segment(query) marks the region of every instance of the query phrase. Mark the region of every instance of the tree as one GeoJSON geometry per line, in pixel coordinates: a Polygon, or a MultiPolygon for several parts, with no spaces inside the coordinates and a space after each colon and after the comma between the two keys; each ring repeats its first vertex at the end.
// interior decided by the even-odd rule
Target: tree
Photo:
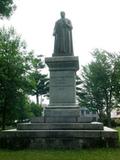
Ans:
{"type": "Polygon", "coordinates": [[[78,101],[78,103],[80,99],[79,98],[81,97],[81,93],[82,89],[81,86],[83,82],[78,74],[76,76],[76,98],[78,101]]]}
{"type": "Polygon", "coordinates": [[[108,52],[104,50],[100,50],[96,49],[93,53],[94,60],[89,64],[87,66],[83,67],[82,80],[83,78],[83,84],[81,93],[79,95],[79,101],[81,105],[86,105],[84,106],[88,107],[93,110],[97,110],[100,117],[101,120],[103,115],[105,113],[106,113],[108,125],[110,126],[111,118],[111,112],[114,107],[116,107],[116,101],[119,102],[120,100],[120,59],[119,55],[115,54],[108,53],[108,52]]]}
{"type": "Polygon", "coordinates": [[[41,116],[42,115],[42,111],[43,109],[41,105],[38,105],[33,102],[29,104],[30,106],[31,113],[33,114],[32,117],[34,116],[35,117],[41,116]]]}
{"type": "Polygon", "coordinates": [[[30,89],[30,94],[34,96],[35,94],[36,98],[36,102],[39,106],[39,96],[41,96],[41,106],[42,104],[42,95],[46,95],[48,93],[49,89],[48,85],[49,81],[48,76],[47,74],[43,74],[40,72],[44,69],[45,65],[42,60],[41,57],[38,56],[38,57],[32,59],[32,65],[31,72],[28,77],[30,84],[31,84],[30,89]]]}
{"type": "MultiPolygon", "coordinates": [[[[45,95],[43,96],[48,96],[49,88],[49,80],[48,75],[44,75],[46,74],[42,75],[41,76],[38,82],[37,89],[38,95],[40,95],[41,99],[40,104],[42,107],[42,96],[45,95]]],[[[39,102],[38,103],[39,105],[39,102]]]]}
{"type": "Polygon", "coordinates": [[[12,14],[13,12],[16,8],[15,4],[14,4],[13,0],[0,0],[0,17],[1,19],[5,17],[9,18],[12,14]]]}
{"type": "MultiPolygon", "coordinates": [[[[14,108],[17,110],[12,110],[14,115],[15,114],[17,115],[15,116],[17,121],[18,122],[22,122],[29,121],[32,117],[41,116],[42,114],[42,108],[41,106],[36,104],[33,102],[31,102],[27,96],[23,96],[20,100],[22,101],[20,102],[18,102],[18,106],[14,108]],[[20,106],[21,104],[21,108],[20,106]]],[[[14,120],[13,124],[15,122],[14,120]]]]}
{"type": "Polygon", "coordinates": [[[5,129],[5,127],[7,120],[15,120],[17,116],[14,111],[18,110],[17,109],[17,108],[21,108],[23,103],[26,89],[28,85],[27,76],[29,74],[31,57],[32,57],[32,52],[27,52],[25,44],[16,33],[13,27],[7,30],[5,28],[1,28],[3,29],[0,29],[0,105],[1,115],[0,113],[2,124],[2,129],[5,129]]]}

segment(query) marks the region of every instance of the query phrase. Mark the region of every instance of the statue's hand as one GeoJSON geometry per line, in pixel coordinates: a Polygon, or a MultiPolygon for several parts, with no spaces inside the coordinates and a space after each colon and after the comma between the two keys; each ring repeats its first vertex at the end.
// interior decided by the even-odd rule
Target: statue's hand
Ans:
{"type": "Polygon", "coordinates": [[[67,23],[65,19],[63,21],[64,26],[65,25],[67,25],[67,23]]]}
{"type": "Polygon", "coordinates": [[[65,27],[69,27],[69,24],[67,20],[65,19],[63,19],[63,23],[65,27]]]}
{"type": "Polygon", "coordinates": [[[72,26],[70,22],[68,21],[66,21],[66,26],[70,29],[72,29],[72,26]]]}

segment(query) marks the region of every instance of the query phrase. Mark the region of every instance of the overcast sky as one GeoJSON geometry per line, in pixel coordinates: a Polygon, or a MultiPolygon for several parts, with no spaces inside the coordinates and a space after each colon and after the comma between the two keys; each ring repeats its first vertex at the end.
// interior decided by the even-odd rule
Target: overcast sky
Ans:
{"type": "Polygon", "coordinates": [[[66,17],[72,21],[73,27],[73,35],[74,55],[79,56],[80,64],[84,65],[89,62],[91,57],[90,53],[93,49],[98,48],[105,49],[112,52],[116,52],[120,51],[120,0],[15,0],[16,6],[17,4],[17,9],[14,13],[10,20],[0,20],[0,26],[4,25],[9,26],[14,26],[16,30],[22,37],[27,43],[28,48],[34,50],[36,55],[41,54],[47,57],[52,55],[54,42],[54,38],[52,35],[55,22],[57,20],[60,18],[59,11],[66,11],[66,17]]]}

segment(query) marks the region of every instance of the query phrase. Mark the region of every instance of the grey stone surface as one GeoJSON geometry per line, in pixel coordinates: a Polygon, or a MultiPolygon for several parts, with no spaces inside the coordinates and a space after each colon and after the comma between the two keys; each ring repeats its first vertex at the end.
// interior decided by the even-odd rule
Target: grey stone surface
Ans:
{"type": "Polygon", "coordinates": [[[42,117],[35,117],[31,118],[31,123],[44,123],[45,119],[44,121],[45,117],[41,116],[42,117]]]}
{"type": "Polygon", "coordinates": [[[85,123],[92,122],[92,117],[87,117],[83,116],[83,118],[81,115],[79,118],[78,116],[77,122],[81,123],[85,123]]]}
{"type": "Polygon", "coordinates": [[[118,142],[118,132],[105,127],[104,130],[12,130],[0,132],[0,148],[18,149],[25,148],[70,148],[79,148],[90,147],[88,148],[100,146],[105,147],[113,147],[117,146],[118,142]]]}
{"type": "Polygon", "coordinates": [[[73,123],[77,122],[77,117],[73,116],[67,117],[69,116],[64,116],[60,117],[62,116],[58,117],[54,116],[56,117],[47,117],[46,115],[45,119],[45,123],[73,123]]]}
{"type": "MultiPolygon", "coordinates": [[[[52,123],[50,122],[55,123],[57,121],[58,123],[58,121],[63,123],[65,122],[69,122],[73,123],[71,122],[84,123],[88,123],[92,122],[92,117],[78,117],[76,113],[76,117],[73,117],[73,119],[69,117],[68,119],[68,116],[64,116],[62,115],[60,119],[61,120],[57,120],[60,118],[58,116],[58,119],[56,115],[55,115],[51,117],[52,116],[48,116],[47,121],[47,122],[52,123]],[[55,119],[53,118],[56,117],[55,119]]],[[[37,117],[31,118],[31,123],[45,123],[46,121],[46,117],[40,116],[42,117],[37,117]]],[[[53,115],[52,114],[48,112],[49,115],[53,115]]],[[[68,113],[65,113],[65,115],[68,115],[68,113]]]]}
{"type": "Polygon", "coordinates": [[[76,83],[75,80],[76,72],[78,69],[79,68],[78,57],[71,57],[67,56],[69,57],[62,57],[46,58],[46,60],[45,60],[50,70],[50,106],[76,106],[76,91],[75,87],[76,83]]]}
{"type": "Polygon", "coordinates": [[[62,137],[60,138],[72,137],[77,138],[77,137],[81,138],[90,137],[88,138],[93,137],[97,137],[95,138],[99,137],[103,136],[103,137],[105,136],[113,138],[118,138],[118,132],[116,130],[110,129],[110,131],[108,127],[104,127],[104,130],[10,130],[2,131],[0,134],[1,137],[8,136],[8,137],[15,136],[19,136],[26,137],[24,136],[37,137],[35,138],[40,137],[49,137],[58,138],[62,137]]]}
{"type": "Polygon", "coordinates": [[[66,107],[64,108],[65,107],[61,108],[59,108],[55,107],[57,108],[53,108],[47,107],[49,108],[45,109],[44,113],[45,117],[65,117],[63,116],[72,117],[74,116],[75,117],[79,117],[80,113],[79,112],[79,108],[77,107],[72,107],[67,109],[66,107]]]}
{"type": "Polygon", "coordinates": [[[68,71],[72,70],[77,71],[79,68],[79,60],[77,59],[80,59],[76,56],[60,56],[56,57],[49,57],[45,58],[45,61],[48,66],[50,71],[54,70],[52,71],[58,71],[56,70],[60,71],[58,70],[64,71],[64,70],[68,71]]]}
{"type": "Polygon", "coordinates": [[[103,130],[103,124],[101,123],[96,124],[86,123],[19,123],[17,127],[18,130],[103,130]]]}

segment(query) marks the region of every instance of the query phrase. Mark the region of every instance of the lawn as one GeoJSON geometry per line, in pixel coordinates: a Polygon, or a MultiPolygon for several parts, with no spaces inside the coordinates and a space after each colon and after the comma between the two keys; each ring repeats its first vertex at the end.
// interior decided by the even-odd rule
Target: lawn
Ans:
{"type": "Polygon", "coordinates": [[[116,148],[118,149],[99,149],[81,150],[68,150],[62,151],[54,150],[32,150],[14,151],[0,151],[0,160],[120,160],[120,149],[116,148]]]}
{"type": "MultiPolygon", "coordinates": [[[[120,148],[104,148],[100,149],[88,149],[70,150],[23,150],[19,151],[3,150],[0,151],[0,160],[120,160],[120,148]]],[[[120,134],[120,127],[118,127],[117,129],[119,132],[119,136],[120,134]]]]}
{"type": "Polygon", "coordinates": [[[116,127],[118,128],[114,128],[118,130],[119,136],[119,143],[120,141],[120,127],[116,127]]]}

